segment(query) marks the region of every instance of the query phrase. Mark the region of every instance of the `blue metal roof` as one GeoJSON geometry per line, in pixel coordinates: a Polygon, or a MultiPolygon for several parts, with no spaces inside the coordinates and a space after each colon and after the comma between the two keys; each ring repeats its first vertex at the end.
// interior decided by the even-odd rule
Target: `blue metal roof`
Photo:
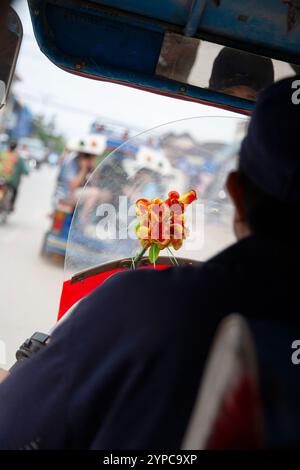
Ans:
{"type": "Polygon", "coordinates": [[[249,102],[155,76],[155,71],[165,33],[170,31],[206,39],[219,43],[287,61],[300,64],[300,30],[298,16],[300,17],[300,3],[280,0],[244,0],[240,2],[233,0],[146,0],[95,0],[88,2],[84,0],[28,0],[36,38],[42,51],[57,65],[71,72],[98,79],[116,82],[180,98],[218,105],[222,107],[234,107],[246,112],[250,111],[253,105],[249,102]]]}

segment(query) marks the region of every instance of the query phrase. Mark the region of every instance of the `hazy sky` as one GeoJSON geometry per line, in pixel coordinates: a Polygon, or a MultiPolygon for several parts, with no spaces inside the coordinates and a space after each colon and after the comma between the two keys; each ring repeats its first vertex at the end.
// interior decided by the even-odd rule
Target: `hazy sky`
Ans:
{"type": "MultiPolygon", "coordinates": [[[[88,131],[89,125],[96,116],[103,117],[126,123],[140,129],[146,129],[175,120],[189,117],[204,116],[228,116],[233,114],[219,109],[165,97],[128,88],[123,86],[95,81],[72,75],[62,71],[51,63],[40,51],[35,40],[26,0],[20,0],[15,7],[21,18],[24,30],[24,39],[17,69],[19,75],[22,81],[16,87],[19,98],[36,112],[42,113],[50,117],[55,116],[58,129],[68,137],[79,133],[84,134],[88,131]]],[[[211,129],[213,138],[216,129],[211,129]]]]}

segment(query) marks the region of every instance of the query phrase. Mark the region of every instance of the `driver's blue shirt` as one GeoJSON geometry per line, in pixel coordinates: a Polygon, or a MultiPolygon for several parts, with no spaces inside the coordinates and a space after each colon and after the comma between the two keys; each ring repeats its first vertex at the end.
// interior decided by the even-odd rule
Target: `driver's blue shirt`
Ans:
{"type": "Polygon", "coordinates": [[[70,182],[77,176],[80,171],[79,159],[76,154],[70,154],[63,163],[58,176],[57,185],[55,192],[55,197],[54,195],[55,202],[57,202],[68,197],[72,192],[70,186],[70,182]]]}
{"type": "Polygon", "coordinates": [[[210,345],[219,321],[227,314],[240,313],[246,316],[298,323],[299,297],[298,277],[300,256],[299,246],[250,237],[234,245],[200,267],[173,268],[165,271],[144,270],[119,274],[111,278],[82,301],[69,319],[56,330],[49,345],[13,373],[0,387],[0,449],[172,449],[180,447],[193,407],[210,345]]]}

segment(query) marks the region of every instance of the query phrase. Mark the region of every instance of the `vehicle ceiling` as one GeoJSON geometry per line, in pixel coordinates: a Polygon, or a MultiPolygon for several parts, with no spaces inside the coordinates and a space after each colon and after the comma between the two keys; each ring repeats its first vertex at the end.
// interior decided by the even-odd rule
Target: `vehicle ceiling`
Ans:
{"type": "Polygon", "coordinates": [[[201,102],[212,102],[225,108],[232,106],[246,112],[251,110],[252,104],[236,98],[226,98],[203,89],[159,78],[154,73],[166,32],[173,32],[190,37],[195,37],[300,65],[300,0],[245,0],[238,2],[234,0],[148,0],[68,0],[28,0],[36,38],[41,49],[52,62],[70,72],[97,79],[111,81],[176,97],[201,102]]]}

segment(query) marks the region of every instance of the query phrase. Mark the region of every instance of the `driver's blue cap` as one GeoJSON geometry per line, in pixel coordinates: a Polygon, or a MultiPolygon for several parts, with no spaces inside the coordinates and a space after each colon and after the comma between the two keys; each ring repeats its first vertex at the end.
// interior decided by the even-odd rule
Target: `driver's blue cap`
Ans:
{"type": "Polygon", "coordinates": [[[259,188],[274,198],[287,203],[300,204],[300,75],[277,82],[266,89],[259,95],[254,112],[250,121],[247,134],[242,143],[240,153],[239,169],[244,174],[259,188]]]}

